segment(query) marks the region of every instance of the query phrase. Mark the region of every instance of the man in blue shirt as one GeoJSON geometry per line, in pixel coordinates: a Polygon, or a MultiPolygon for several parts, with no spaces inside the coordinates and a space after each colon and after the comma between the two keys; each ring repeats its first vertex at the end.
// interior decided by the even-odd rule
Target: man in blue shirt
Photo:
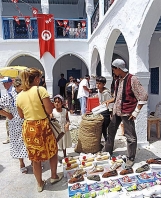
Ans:
{"type": "Polygon", "coordinates": [[[58,81],[58,85],[60,88],[60,95],[65,98],[66,97],[65,94],[65,89],[67,81],[64,77],[64,75],[62,72],[60,80],[58,81]]]}

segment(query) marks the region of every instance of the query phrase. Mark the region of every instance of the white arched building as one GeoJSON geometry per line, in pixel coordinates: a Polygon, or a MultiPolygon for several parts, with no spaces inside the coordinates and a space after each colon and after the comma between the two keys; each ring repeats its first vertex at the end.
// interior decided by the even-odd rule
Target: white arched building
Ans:
{"type": "MultiPolygon", "coordinates": [[[[145,105],[137,119],[136,123],[136,127],[139,145],[147,145],[147,108],[151,111],[155,111],[155,106],[160,101],[161,95],[160,82],[161,70],[161,58],[160,54],[161,50],[161,27],[160,23],[161,9],[161,0],[144,0],[140,1],[132,0],[115,0],[108,10],[106,8],[108,0],[72,0],[66,1],[66,5],[56,4],[54,0],[49,3],[48,0],[25,0],[31,5],[38,8],[44,13],[51,13],[56,18],[87,20],[87,29],[88,35],[86,39],[57,38],[55,40],[55,47],[56,55],[54,59],[49,53],[45,53],[41,60],[39,54],[39,44],[37,38],[27,39],[16,39],[10,34],[10,38],[5,37],[8,33],[4,21],[9,20],[9,27],[12,23],[11,17],[17,14],[9,0],[0,0],[0,67],[12,65],[23,65],[40,68],[44,71],[48,90],[52,94],[56,94],[58,91],[57,83],[60,77],[60,73],[64,73],[66,79],[72,72],[82,77],[87,73],[92,74],[98,74],[98,68],[100,74],[106,77],[108,86],[110,87],[112,78],[111,69],[111,64],[114,54],[121,57],[126,61],[129,72],[137,76],[149,94],[148,107],[145,105]],[[84,14],[84,4],[86,8],[84,14]],[[97,24],[92,26],[91,24],[97,24]],[[95,18],[93,17],[95,13],[95,18]]],[[[26,15],[30,15],[29,10],[21,3],[17,4],[26,15]]],[[[72,29],[69,35],[72,35],[72,29]]]]}

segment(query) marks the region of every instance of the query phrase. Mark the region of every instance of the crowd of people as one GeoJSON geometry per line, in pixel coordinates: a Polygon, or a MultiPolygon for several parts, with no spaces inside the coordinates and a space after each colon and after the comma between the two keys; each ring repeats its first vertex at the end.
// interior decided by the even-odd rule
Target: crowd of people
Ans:
{"type": "MultiPolygon", "coordinates": [[[[96,78],[96,87],[98,93],[94,96],[99,98],[99,103],[101,104],[105,103],[108,107],[106,111],[101,112],[104,118],[104,121],[102,127],[102,134],[105,140],[105,146],[103,150],[108,152],[112,155],[113,153],[114,141],[117,130],[120,125],[123,133],[122,134],[126,137],[127,141],[127,156],[126,169],[130,168],[133,166],[136,155],[137,141],[137,137],[135,129],[135,123],[134,121],[138,115],[143,105],[147,103],[148,96],[145,90],[139,81],[136,76],[129,74],[128,70],[125,66],[125,62],[121,59],[117,59],[112,62],[113,82],[111,86],[111,91],[105,87],[106,83],[106,78],[102,76],[96,78]],[[111,108],[110,103],[114,106],[111,108]],[[108,127],[108,133],[106,132],[108,127]]],[[[87,99],[92,91],[89,86],[90,76],[85,74],[84,80],[83,78],[79,84],[77,99],[79,99],[81,113],[82,115],[86,113],[87,99]]],[[[71,77],[68,86],[72,84],[73,77],[71,77]]],[[[71,102],[72,100],[72,94],[67,97],[71,97],[71,102]]]]}
{"type": "MultiPolygon", "coordinates": [[[[8,77],[1,79],[1,81],[8,92],[0,98],[0,115],[5,116],[8,120],[8,126],[10,141],[10,153],[13,158],[19,159],[20,165],[20,169],[22,173],[27,173],[27,169],[25,166],[23,159],[28,157],[33,166],[33,170],[37,183],[37,191],[42,192],[46,181],[42,179],[42,171],[41,162],[48,160],[50,161],[51,174],[50,183],[54,184],[62,179],[62,174],[57,174],[58,156],[58,147],[63,151],[64,157],[66,157],[66,149],[72,146],[71,137],[69,131],[70,119],[69,121],[68,110],[72,114],[78,111],[83,115],[86,113],[87,99],[92,91],[89,84],[90,80],[90,75],[85,75],[83,79],[74,79],[71,75],[68,84],[62,73],[58,85],[60,88],[60,93],[51,99],[46,89],[45,81],[40,70],[32,68],[28,68],[21,72],[20,77],[13,80],[8,77]],[[50,121],[48,115],[57,119],[61,127],[61,131],[65,133],[61,140],[57,142],[50,126],[50,121]],[[68,109],[64,105],[64,98],[67,98],[68,102],[68,109]]],[[[126,163],[126,169],[130,168],[133,166],[136,154],[137,142],[137,138],[134,121],[138,115],[142,107],[147,101],[147,94],[143,87],[138,80],[136,76],[129,74],[124,61],[120,59],[117,59],[112,62],[112,70],[114,75],[117,76],[114,83],[113,92],[105,87],[106,83],[106,78],[102,76],[96,78],[96,83],[97,93],[93,96],[99,98],[99,104],[107,104],[107,109],[101,113],[104,118],[104,121],[102,127],[102,134],[105,140],[105,146],[103,150],[113,154],[114,141],[117,130],[122,121],[124,128],[124,134],[127,140],[127,155],[128,159],[126,163]]]]}

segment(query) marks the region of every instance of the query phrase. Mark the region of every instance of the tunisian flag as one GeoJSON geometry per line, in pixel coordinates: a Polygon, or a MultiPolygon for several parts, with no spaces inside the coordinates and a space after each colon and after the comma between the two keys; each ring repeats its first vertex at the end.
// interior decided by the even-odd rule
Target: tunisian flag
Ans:
{"type": "Polygon", "coordinates": [[[40,58],[42,58],[43,54],[46,52],[50,52],[53,57],[55,58],[55,50],[54,29],[54,24],[53,15],[49,14],[37,14],[38,29],[39,41],[40,54],[40,58]]]}

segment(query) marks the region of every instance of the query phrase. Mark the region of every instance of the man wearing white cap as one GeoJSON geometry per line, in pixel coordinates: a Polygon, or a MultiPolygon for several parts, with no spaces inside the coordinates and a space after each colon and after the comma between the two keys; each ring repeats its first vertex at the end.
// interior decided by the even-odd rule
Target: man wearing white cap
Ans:
{"type": "MultiPolygon", "coordinates": [[[[2,82],[4,86],[4,87],[7,91],[7,93],[11,93],[13,88],[12,81],[12,79],[8,77],[4,77],[4,78],[0,80],[0,82],[2,82]]],[[[7,135],[7,139],[2,142],[4,144],[8,144],[10,142],[9,137],[8,121],[8,120],[7,116],[6,119],[6,127],[7,135]]],[[[4,112],[2,109],[1,110],[0,108],[1,114],[2,116],[4,112]]],[[[9,110],[5,109],[7,113],[7,111],[9,110]]],[[[5,114],[4,116],[6,116],[5,114]]]]}
{"type": "Polygon", "coordinates": [[[137,77],[128,73],[128,69],[125,66],[125,62],[121,59],[115,59],[112,63],[112,67],[113,73],[117,76],[119,76],[119,78],[116,82],[115,90],[114,94],[114,98],[111,99],[106,101],[107,107],[110,103],[114,102],[113,112],[113,116],[109,126],[108,129],[108,138],[104,149],[110,153],[111,154],[113,153],[114,141],[117,130],[121,122],[123,122],[125,136],[127,140],[127,161],[125,167],[126,169],[130,169],[133,166],[136,153],[137,143],[137,137],[135,129],[135,125],[134,121],[138,115],[143,105],[147,103],[147,101],[148,97],[146,92],[141,84],[138,80],[137,77]]]}

